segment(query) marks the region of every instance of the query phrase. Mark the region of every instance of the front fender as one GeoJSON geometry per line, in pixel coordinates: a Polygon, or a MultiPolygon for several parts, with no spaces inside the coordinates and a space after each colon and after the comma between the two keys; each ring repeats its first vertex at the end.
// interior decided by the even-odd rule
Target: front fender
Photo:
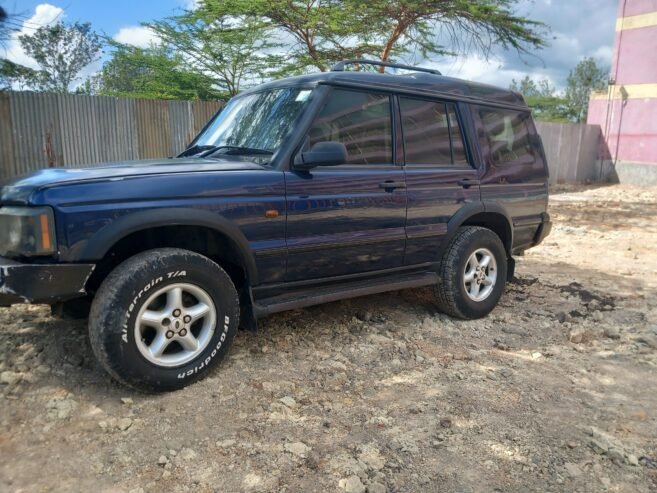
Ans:
{"type": "Polygon", "coordinates": [[[194,226],[205,227],[216,231],[224,236],[233,243],[234,249],[246,270],[251,283],[257,284],[257,270],[255,260],[250,248],[248,240],[236,225],[217,213],[205,210],[192,208],[162,208],[133,212],[114,220],[96,232],[77,253],[70,258],[62,259],[68,262],[96,262],[104,257],[107,253],[117,242],[133,233],[153,228],[165,226],[194,226]]]}

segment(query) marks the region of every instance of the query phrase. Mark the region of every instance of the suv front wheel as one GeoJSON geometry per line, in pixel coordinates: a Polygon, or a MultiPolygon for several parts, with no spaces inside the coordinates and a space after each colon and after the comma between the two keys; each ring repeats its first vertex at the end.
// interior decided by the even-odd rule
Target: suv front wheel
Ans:
{"type": "Polygon", "coordinates": [[[440,310],[452,316],[463,319],[475,319],[483,317],[490,313],[499,301],[505,286],[507,274],[507,256],[500,238],[492,231],[484,227],[468,226],[459,229],[448,245],[442,259],[439,271],[440,281],[435,288],[435,299],[440,310]]]}
{"type": "Polygon", "coordinates": [[[89,320],[90,344],[100,363],[115,379],[136,389],[148,391],[163,391],[179,389],[207,374],[225,355],[237,330],[239,319],[239,307],[238,294],[228,274],[215,262],[194,252],[178,249],[165,248],[143,252],[127,260],[114,269],[101,285],[94,299],[89,320]]]}

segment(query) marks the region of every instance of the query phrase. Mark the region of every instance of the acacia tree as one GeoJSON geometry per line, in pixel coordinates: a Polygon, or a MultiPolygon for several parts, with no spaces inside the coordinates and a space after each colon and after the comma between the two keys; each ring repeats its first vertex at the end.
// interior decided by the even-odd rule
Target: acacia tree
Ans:
{"type": "Polygon", "coordinates": [[[224,94],[215,87],[215,82],[211,76],[189,70],[183,56],[164,45],[154,45],[148,48],[141,48],[112,41],[107,41],[114,49],[111,59],[106,62],[100,72],[91,81],[88,88],[84,88],[86,92],[105,95],[154,99],[204,100],[221,99],[224,94]]]}
{"type": "Polygon", "coordinates": [[[56,92],[68,92],[70,86],[77,78],[82,69],[98,59],[100,55],[102,46],[100,37],[92,31],[90,23],[77,23],[66,25],[62,21],[52,25],[40,27],[32,34],[26,34],[19,36],[19,41],[25,52],[35,60],[40,67],[37,87],[42,90],[56,92]]]}
{"type": "Polygon", "coordinates": [[[215,16],[202,9],[187,11],[182,15],[167,18],[146,25],[156,33],[163,44],[169,46],[182,56],[191,70],[213,79],[217,86],[232,96],[238,93],[241,87],[261,82],[278,62],[278,58],[271,52],[280,46],[270,39],[270,24],[249,14],[215,16]]]}
{"type": "Polygon", "coordinates": [[[575,117],[576,122],[586,121],[588,109],[589,99],[592,91],[604,90],[607,86],[607,70],[599,67],[593,58],[588,57],[580,61],[574,69],[570,71],[567,79],[566,98],[571,109],[575,117]]]}
{"type": "MultiPolygon", "coordinates": [[[[377,23],[375,37],[383,46],[380,56],[381,61],[388,61],[393,54],[417,51],[424,57],[449,54],[462,55],[474,52],[480,53],[487,57],[494,46],[525,52],[529,49],[541,48],[545,45],[542,31],[545,26],[541,23],[516,15],[513,9],[518,0],[403,0],[397,1],[371,0],[361,5],[363,20],[370,19],[367,25],[371,26],[374,19],[377,23]]],[[[362,4],[356,0],[351,0],[351,3],[362,4]]]]}
{"type": "Polygon", "coordinates": [[[276,75],[288,73],[301,73],[313,68],[325,71],[329,69],[332,62],[347,58],[355,58],[376,53],[381,47],[370,42],[370,32],[361,25],[362,19],[354,2],[326,0],[206,0],[201,2],[197,11],[202,13],[207,19],[238,16],[246,16],[257,18],[270,32],[269,36],[283,44],[286,63],[282,63],[276,75]]]}
{"type": "Polygon", "coordinates": [[[360,0],[202,0],[199,10],[211,16],[240,15],[254,15],[271,24],[290,45],[288,69],[293,72],[313,67],[322,71],[328,70],[332,63],[341,59],[368,56],[384,61],[406,54],[419,52],[422,56],[463,54],[478,52],[488,56],[493,46],[500,46],[524,52],[545,46],[543,24],[514,14],[514,8],[518,0],[369,0],[365,2],[360,0]]]}

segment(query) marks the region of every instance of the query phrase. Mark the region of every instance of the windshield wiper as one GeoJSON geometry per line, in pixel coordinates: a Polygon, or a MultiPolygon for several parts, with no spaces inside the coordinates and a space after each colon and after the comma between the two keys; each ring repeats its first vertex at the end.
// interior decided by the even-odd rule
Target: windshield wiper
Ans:
{"type": "Polygon", "coordinates": [[[219,146],[211,146],[212,148],[203,151],[200,155],[200,157],[208,157],[220,151],[226,150],[220,154],[233,155],[273,155],[273,151],[262,149],[252,148],[243,146],[227,145],[223,145],[219,146]]]}
{"type": "Polygon", "coordinates": [[[213,150],[217,147],[213,145],[199,145],[197,144],[185,150],[175,157],[179,158],[186,157],[202,153],[211,150],[213,150]]]}

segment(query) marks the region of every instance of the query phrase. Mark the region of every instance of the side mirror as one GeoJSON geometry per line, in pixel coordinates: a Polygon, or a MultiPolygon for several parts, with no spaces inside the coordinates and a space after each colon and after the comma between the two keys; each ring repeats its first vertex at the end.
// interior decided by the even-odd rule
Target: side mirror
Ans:
{"type": "Polygon", "coordinates": [[[294,160],[294,166],[296,169],[305,170],[311,169],[317,166],[331,166],[340,165],[346,163],[348,155],[345,145],[339,142],[331,141],[317,142],[310,151],[299,153],[294,160]]]}

